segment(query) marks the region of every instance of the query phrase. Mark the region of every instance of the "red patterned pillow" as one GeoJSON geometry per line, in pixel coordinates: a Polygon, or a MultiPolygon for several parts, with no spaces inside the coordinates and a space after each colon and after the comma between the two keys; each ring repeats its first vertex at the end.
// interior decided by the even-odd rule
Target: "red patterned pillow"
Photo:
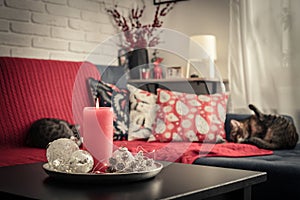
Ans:
{"type": "Polygon", "coordinates": [[[224,125],[226,114],[226,110],[228,97],[228,93],[224,93],[208,95],[200,95],[190,94],[168,91],[169,90],[157,89],[157,103],[159,106],[156,117],[156,123],[154,123],[153,132],[148,141],[155,141],[168,142],[172,141],[209,142],[217,142],[220,140],[225,140],[226,134],[225,135],[224,125]]]}

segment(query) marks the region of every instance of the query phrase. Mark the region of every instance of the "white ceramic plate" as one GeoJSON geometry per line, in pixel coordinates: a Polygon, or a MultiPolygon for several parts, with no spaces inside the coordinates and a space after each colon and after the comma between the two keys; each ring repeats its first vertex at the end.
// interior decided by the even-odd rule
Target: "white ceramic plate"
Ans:
{"type": "Polygon", "coordinates": [[[144,180],[154,177],[162,170],[163,166],[161,163],[155,162],[155,164],[156,168],[152,170],[148,171],[137,172],[129,173],[79,173],[70,173],[62,172],[51,169],[48,163],[43,164],[43,168],[48,175],[53,178],[65,181],[76,182],[98,183],[117,183],[132,182],[144,180]]]}

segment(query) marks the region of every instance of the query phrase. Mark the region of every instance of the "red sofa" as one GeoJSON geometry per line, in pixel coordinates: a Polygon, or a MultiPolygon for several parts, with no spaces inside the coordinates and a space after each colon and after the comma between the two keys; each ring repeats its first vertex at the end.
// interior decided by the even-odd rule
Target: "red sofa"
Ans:
{"type": "MultiPolygon", "coordinates": [[[[25,138],[30,126],[35,120],[46,117],[51,117],[63,119],[82,126],[83,108],[92,105],[92,99],[89,94],[90,92],[87,80],[90,77],[100,79],[99,69],[91,63],[87,62],[78,62],[36,59],[5,57],[0,57],[0,85],[1,95],[0,108],[1,112],[0,125],[0,166],[12,165],[46,161],[46,154],[44,149],[33,148],[25,146],[25,138]]],[[[137,141],[114,141],[115,147],[125,145],[132,151],[138,151],[140,146],[145,150],[150,152],[156,150],[156,159],[163,160],[187,163],[192,163],[196,158],[206,156],[249,156],[270,153],[269,151],[259,150],[254,147],[235,144],[224,144],[216,145],[212,144],[203,145],[199,143],[168,143],[137,141]],[[209,155],[205,150],[203,155],[198,151],[210,149],[209,155]]]]}
{"type": "MultiPolygon", "coordinates": [[[[25,140],[27,132],[31,124],[36,120],[40,118],[49,117],[60,118],[82,126],[82,122],[83,108],[92,105],[87,79],[91,77],[96,79],[100,79],[100,75],[97,67],[91,63],[87,62],[77,62],[50,60],[5,57],[0,57],[0,88],[1,92],[0,103],[1,116],[0,121],[0,166],[12,165],[46,161],[45,150],[43,149],[32,148],[25,145],[25,140]]],[[[193,163],[195,159],[205,156],[232,156],[230,157],[269,154],[269,151],[259,150],[255,147],[235,144],[223,144],[217,145],[211,144],[203,145],[199,143],[168,143],[137,141],[114,141],[115,147],[125,145],[132,151],[138,151],[142,148],[150,152],[156,150],[156,159],[161,160],[173,161],[187,163],[193,163]],[[211,150],[208,155],[207,149],[211,150]],[[205,150],[203,154],[200,150],[205,150]]]]}
{"type": "Polygon", "coordinates": [[[93,64],[86,62],[78,62],[47,60],[20,58],[4,57],[0,57],[0,110],[1,114],[0,123],[0,166],[14,165],[42,161],[46,161],[45,153],[44,149],[31,148],[25,146],[25,137],[30,126],[35,120],[45,117],[51,117],[64,119],[72,123],[77,123],[81,124],[83,107],[91,105],[87,89],[87,85],[86,78],[93,77],[99,79],[99,75],[97,69],[93,64]]]}
{"type": "MultiPolygon", "coordinates": [[[[86,81],[88,77],[100,78],[97,68],[91,63],[20,58],[4,57],[0,57],[0,143],[0,166],[4,166],[40,162],[46,162],[45,150],[25,146],[25,138],[31,123],[40,118],[47,117],[52,117],[61,118],[73,123],[77,123],[82,124],[83,107],[93,105],[89,95],[89,89],[86,81]]],[[[254,187],[253,194],[253,199],[288,199],[293,196],[300,196],[297,186],[299,185],[300,171],[300,143],[294,150],[280,150],[272,152],[260,149],[250,145],[227,143],[223,144],[177,143],[153,143],[141,141],[114,141],[115,146],[125,145],[132,151],[137,151],[139,146],[148,151],[156,149],[156,159],[194,164],[207,165],[261,171],[266,171],[268,174],[268,182],[254,187]],[[266,154],[266,156],[257,156],[266,154]]],[[[240,118],[245,116],[241,115],[227,114],[225,125],[226,132],[229,133],[229,122],[230,118],[240,118]]]]}

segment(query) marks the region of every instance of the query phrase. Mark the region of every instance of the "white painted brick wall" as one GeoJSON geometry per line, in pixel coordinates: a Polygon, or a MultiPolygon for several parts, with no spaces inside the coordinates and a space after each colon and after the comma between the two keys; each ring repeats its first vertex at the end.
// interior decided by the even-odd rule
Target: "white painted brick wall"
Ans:
{"type": "Polygon", "coordinates": [[[41,37],[34,37],[32,42],[32,46],[38,48],[48,49],[59,50],[67,50],[68,48],[68,42],[66,41],[49,38],[41,37]]]}
{"type": "Polygon", "coordinates": [[[4,33],[0,33],[0,41],[1,47],[2,49],[2,45],[13,46],[26,47],[30,47],[31,45],[31,36],[24,35],[20,34],[9,33],[3,32],[4,33]]]}
{"type": "Polygon", "coordinates": [[[13,20],[29,22],[30,20],[30,13],[29,11],[17,9],[5,7],[3,4],[0,8],[0,18],[2,19],[6,19],[10,21],[13,20]]]}
{"type": "Polygon", "coordinates": [[[71,52],[80,53],[88,53],[92,51],[96,46],[95,43],[79,42],[71,42],[70,45],[70,50],[71,52]]]}
{"type": "Polygon", "coordinates": [[[45,10],[44,4],[35,0],[7,0],[9,1],[4,1],[6,2],[6,6],[8,7],[20,9],[27,10],[31,11],[44,12],[45,10]]]}
{"type": "Polygon", "coordinates": [[[88,22],[83,20],[71,19],[69,21],[69,27],[75,30],[81,30],[91,32],[97,32],[99,29],[100,31],[99,24],[92,22],[88,22]]]}
{"type": "Polygon", "coordinates": [[[22,22],[10,22],[11,26],[11,31],[14,33],[25,34],[34,35],[45,36],[49,36],[50,34],[50,27],[45,25],[35,24],[26,23],[22,22]]]}
{"type": "Polygon", "coordinates": [[[51,33],[52,37],[57,38],[68,40],[70,40],[83,41],[85,37],[85,32],[81,31],[77,31],[69,29],[62,28],[58,28],[54,27],[51,29],[51,33]]]}
{"type": "Polygon", "coordinates": [[[43,0],[43,2],[45,2],[57,4],[63,5],[67,4],[67,0],[43,0]]]}
{"type": "Polygon", "coordinates": [[[90,54],[93,49],[108,38],[114,35],[116,31],[110,18],[105,11],[103,1],[101,0],[0,0],[0,56],[25,57],[31,58],[50,59],[82,61],[90,54]]]}
{"type": "Polygon", "coordinates": [[[33,48],[10,48],[11,56],[16,57],[32,57],[30,56],[34,55],[34,58],[38,58],[42,59],[48,57],[49,57],[49,52],[50,51],[41,49],[33,48]]]}
{"type": "Polygon", "coordinates": [[[0,20],[0,31],[5,31],[5,32],[9,31],[9,22],[8,21],[0,20]]]}
{"type": "Polygon", "coordinates": [[[96,2],[91,1],[75,0],[69,0],[68,3],[69,6],[75,8],[79,9],[92,11],[97,12],[100,10],[100,4],[96,2]]]}
{"type": "Polygon", "coordinates": [[[62,27],[67,27],[68,22],[68,18],[60,16],[54,16],[49,14],[41,13],[32,13],[32,21],[33,23],[49,25],[57,26],[62,27]]]}
{"type": "Polygon", "coordinates": [[[10,49],[12,48],[1,46],[0,51],[0,55],[5,56],[10,56],[10,49]]]}

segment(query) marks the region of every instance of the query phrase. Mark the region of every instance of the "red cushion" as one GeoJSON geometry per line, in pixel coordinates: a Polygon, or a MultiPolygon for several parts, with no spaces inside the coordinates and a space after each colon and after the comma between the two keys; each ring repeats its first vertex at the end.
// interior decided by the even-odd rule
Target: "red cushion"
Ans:
{"type": "Polygon", "coordinates": [[[95,66],[90,63],[84,62],[76,62],[20,58],[0,57],[0,108],[1,112],[0,123],[0,146],[20,146],[24,145],[26,134],[31,124],[37,119],[47,117],[51,117],[64,119],[72,123],[81,123],[83,107],[90,105],[87,87],[87,83],[86,78],[91,77],[99,78],[98,72],[95,66]]]}
{"type": "Polygon", "coordinates": [[[153,135],[150,136],[148,141],[159,141],[163,142],[178,141],[203,142],[216,142],[225,139],[225,134],[224,125],[226,114],[226,110],[228,95],[227,93],[222,93],[206,95],[200,95],[190,94],[158,89],[157,102],[159,106],[156,117],[156,122],[153,129],[153,135]]]}

